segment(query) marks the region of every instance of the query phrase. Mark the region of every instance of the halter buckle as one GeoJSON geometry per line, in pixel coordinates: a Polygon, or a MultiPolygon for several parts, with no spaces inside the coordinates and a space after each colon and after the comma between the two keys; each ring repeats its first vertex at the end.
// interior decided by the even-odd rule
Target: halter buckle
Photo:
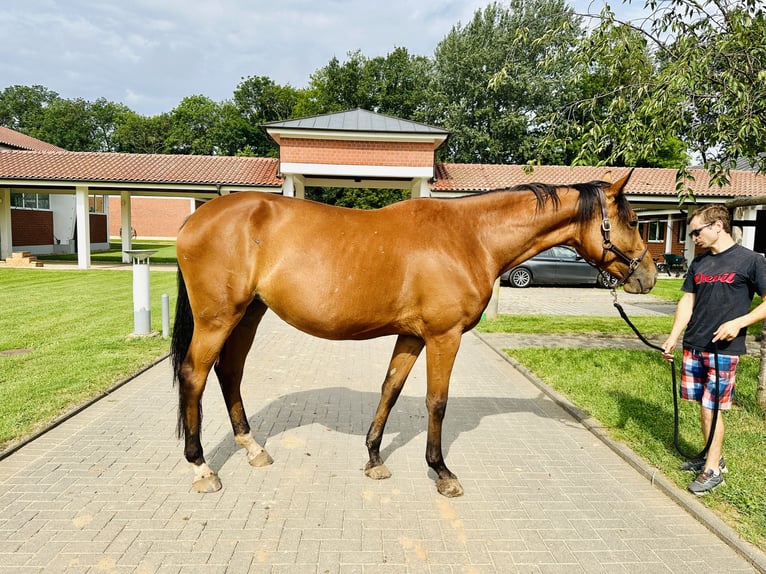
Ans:
{"type": "Polygon", "coordinates": [[[601,225],[602,231],[607,232],[607,233],[611,231],[611,223],[609,219],[608,218],[604,218],[601,225]]]}

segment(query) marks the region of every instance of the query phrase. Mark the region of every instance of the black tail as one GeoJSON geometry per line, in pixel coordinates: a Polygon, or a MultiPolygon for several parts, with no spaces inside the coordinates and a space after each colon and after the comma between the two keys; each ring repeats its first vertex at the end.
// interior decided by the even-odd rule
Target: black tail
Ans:
{"type": "MultiPolygon", "coordinates": [[[[182,365],[188,352],[194,330],[194,322],[184,278],[179,268],[177,276],[178,288],[174,325],[170,350],[173,372],[173,384],[180,382],[182,365]]],[[[177,432],[180,439],[183,433],[182,409],[179,407],[179,418],[177,432]]],[[[179,383],[179,405],[183,405],[183,385],[179,383]]]]}

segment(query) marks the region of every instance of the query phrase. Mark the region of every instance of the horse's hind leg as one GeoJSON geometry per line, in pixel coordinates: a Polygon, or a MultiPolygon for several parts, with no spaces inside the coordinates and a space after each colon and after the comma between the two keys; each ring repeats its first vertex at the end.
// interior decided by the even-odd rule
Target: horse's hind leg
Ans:
{"type": "Polygon", "coordinates": [[[206,463],[201,442],[201,429],[202,415],[201,400],[206,384],[208,375],[227,334],[220,330],[207,330],[197,325],[188,352],[179,371],[179,431],[183,430],[185,442],[184,454],[186,459],[194,469],[193,487],[198,492],[214,492],[220,490],[222,486],[217,474],[206,463]]]}
{"type": "Polygon", "coordinates": [[[250,349],[258,326],[267,308],[262,302],[256,300],[251,303],[244,316],[227,339],[222,349],[215,368],[231,423],[236,443],[246,449],[249,463],[254,467],[269,466],[274,461],[260,444],[256,442],[252,435],[243,404],[240,390],[246,356],[250,349]]]}
{"type": "Polygon", "coordinates": [[[366,443],[368,450],[369,460],[365,467],[365,474],[369,477],[375,479],[385,479],[391,476],[380,455],[380,447],[385,426],[391,410],[398,398],[405,382],[424,345],[423,340],[417,337],[400,335],[397,340],[382,388],[380,401],[366,437],[366,443]]]}

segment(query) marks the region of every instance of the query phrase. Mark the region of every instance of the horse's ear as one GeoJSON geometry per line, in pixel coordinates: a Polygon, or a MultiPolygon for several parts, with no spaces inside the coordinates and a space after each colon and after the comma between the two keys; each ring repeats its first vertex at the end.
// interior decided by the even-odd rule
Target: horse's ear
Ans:
{"type": "Polygon", "coordinates": [[[634,168],[631,168],[629,172],[624,176],[613,183],[605,190],[609,195],[615,196],[622,192],[624,188],[631,176],[634,168]]]}

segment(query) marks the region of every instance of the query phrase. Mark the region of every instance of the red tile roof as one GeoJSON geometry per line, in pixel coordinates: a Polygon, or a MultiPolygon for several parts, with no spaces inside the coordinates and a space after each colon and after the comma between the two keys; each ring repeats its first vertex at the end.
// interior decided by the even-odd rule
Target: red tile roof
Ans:
{"type": "MultiPolygon", "coordinates": [[[[279,163],[276,158],[109,153],[93,152],[56,152],[7,150],[0,152],[0,180],[27,180],[96,183],[104,183],[216,185],[281,188],[283,181],[278,175],[279,163]]],[[[534,182],[561,184],[599,180],[614,181],[630,172],[630,168],[619,167],[553,166],[538,166],[529,174],[525,173],[524,166],[479,164],[435,164],[435,180],[429,185],[433,193],[466,193],[498,189],[534,182]]],[[[692,170],[696,180],[688,183],[697,197],[734,197],[766,194],[766,174],[757,174],[752,171],[732,171],[730,184],[722,188],[708,187],[709,177],[705,170],[692,170]]],[[[632,195],[672,197],[676,195],[675,169],[635,168],[625,190],[632,195]]]]}
{"type": "Polygon", "coordinates": [[[524,173],[525,166],[517,165],[473,164],[437,164],[435,180],[431,187],[432,191],[485,191],[536,182],[552,184],[563,184],[596,181],[594,180],[614,181],[627,174],[631,168],[548,166],[535,167],[531,174],[524,173]]]}
{"type": "MultiPolygon", "coordinates": [[[[685,183],[697,197],[734,196],[753,196],[766,194],[766,174],[759,174],[751,170],[735,170],[730,172],[730,183],[722,188],[716,185],[710,186],[710,175],[705,169],[691,169],[690,173],[694,176],[694,181],[688,180],[685,183]]],[[[656,195],[660,192],[667,193],[674,193],[676,182],[677,169],[649,168],[636,168],[633,173],[626,188],[628,193],[636,195],[656,195]]]]}
{"type": "Polygon", "coordinates": [[[37,139],[6,127],[0,125],[0,152],[5,147],[21,150],[44,151],[67,151],[62,148],[37,139]]]}
{"type": "MultiPolygon", "coordinates": [[[[435,169],[435,181],[430,185],[433,192],[472,192],[499,189],[527,183],[538,182],[552,184],[565,184],[598,180],[615,181],[629,173],[631,168],[620,167],[560,166],[537,166],[530,175],[524,172],[524,166],[515,165],[468,164],[436,164],[435,169]]],[[[759,195],[766,194],[766,174],[757,174],[752,171],[732,171],[729,185],[722,188],[709,186],[709,174],[703,169],[690,170],[696,179],[687,183],[697,197],[722,196],[726,197],[759,195]]],[[[635,168],[626,186],[626,192],[632,195],[676,196],[676,169],[635,168]]]]}
{"type": "Polygon", "coordinates": [[[114,182],[219,185],[281,187],[283,181],[277,177],[278,160],[274,158],[142,154],[88,152],[53,152],[8,151],[0,153],[0,179],[77,181],[82,182],[114,182]]]}

